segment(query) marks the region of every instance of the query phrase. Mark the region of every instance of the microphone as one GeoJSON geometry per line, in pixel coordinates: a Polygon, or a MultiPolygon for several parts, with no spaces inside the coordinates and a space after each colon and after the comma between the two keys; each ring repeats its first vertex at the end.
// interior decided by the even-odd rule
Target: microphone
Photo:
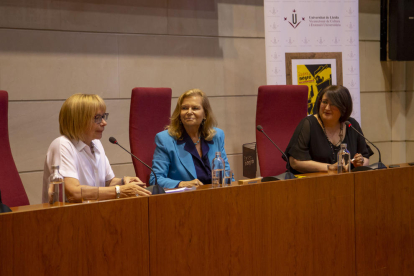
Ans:
{"type": "Polygon", "coordinates": [[[373,164],[368,166],[363,166],[354,168],[353,171],[360,171],[367,170],[366,167],[370,168],[374,170],[377,169],[384,169],[388,168],[381,162],[381,155],[380,151],[377,146],[376,146],[371,142],[361,133],[354,127],[352,125],[349,121],[345,121],[345,123],[347,126],[351,128],[361,136],[373,146],[376,148],[379,154],[379,162],[373,164]]]}
{"type": "Polygon", "coordinates": [[[257,129],[257,130],[263,133],[271,142],[282,154],[283,155],[283,159],[287,162],[288,170],[288,172],[283,173],[277,176],[264,177],[261,182],[273,181],[278,180],[293,179],[297,177],[292,173],[290,171],[290,164],[289,160],[285,154],[272,140],[264,131],[262,126],[258,124],[257,129]]]}
{"type": "Polygon", "coordinates": [[[120,145],[114,137],[110,137],[109,140],[112,144],[116,144],[117,145],[123,149],[132,156],[144,165],[149,169],[151,170],[155,177],[155,185],[154,185],[147,187],[147,190],[151,191],[153,195],[154,194],[161,194],[165,193],[165,191],[162,187],[158,185],[157,178],[156,174],[155,173],[152,168],[133,154],[120,145]]]}

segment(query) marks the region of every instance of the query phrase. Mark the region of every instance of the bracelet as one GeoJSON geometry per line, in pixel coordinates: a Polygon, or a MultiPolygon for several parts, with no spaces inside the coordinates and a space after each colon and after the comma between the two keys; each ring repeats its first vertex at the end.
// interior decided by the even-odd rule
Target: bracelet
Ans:
{"type": "Polygon", "coordinates": [[[116,197],[117,199],[120,198],[120,186],[118,185],[116,185],[115,188],[116,193],[116,197]]]}

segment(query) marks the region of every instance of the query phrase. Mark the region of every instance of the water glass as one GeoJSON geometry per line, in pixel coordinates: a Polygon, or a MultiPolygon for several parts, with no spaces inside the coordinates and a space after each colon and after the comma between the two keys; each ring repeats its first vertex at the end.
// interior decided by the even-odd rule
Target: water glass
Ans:
{"type": "Polygon", "coordinates": [[[88,203],[97,202],[99,197],[99,187],[89,186],[81,186],[81,193],[82,203],[88,203]]]}
{"type": "Polygon", "coordinates": [[[233,171],[231,170],[225,170],[224,181],[224,185],[231,185],[233,176],[233,171]]]}
{"type": "Polygon", "coordinates": [[[329,164],[331,165],[327,165],[327,171],[329,175],[338,174],[338,165],[336,164],[329,164]]]}

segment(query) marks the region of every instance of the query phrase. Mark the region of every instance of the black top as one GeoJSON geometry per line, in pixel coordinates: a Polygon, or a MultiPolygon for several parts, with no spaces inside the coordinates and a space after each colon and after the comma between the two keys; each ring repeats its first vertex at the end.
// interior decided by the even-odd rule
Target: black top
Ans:
{"type": "Polygon", "coordinates": [[[202,156],[201,158],[192,140],[184,129],[182,137],[182,140],[177,140],[177,144],[185,143],[184,149],[192,155],[193,161],[197,175],[197,179],[201,181],[204,184],[211,184],[211,169],[209,160],[208,156],[209,148],[208,144],[212,144],[214,141],[207,141],[202,137],[200,137],[200,141],[202,152],[202,156]]]}
{"type": "MultiPolygon", "coordinates": [[[[287,147],[285,152],[288,158],[291,156],[297,160],[302,161],[311,160],[324,163],[332,164],[336,163],[337,156],[340,146],[334,147],[333,145],[334,153],[332,153],[332,149],[322,127],[315,116],[311,115],[303,119],[302,120],[297,127],[287,147]]],[[[357,133],[352,128],[347,128],[343,143],[347,143],[347,149],[350,153],[352,159],[356,153],[361,153],[365,158],[369,158],[373,153],[369,146],[366,143],[365,139],[357,133]]],[[[348,120],[357,130],[363,134],[359,124],[356,120],[350,117],[348,120]]],[[[291,168],[290,171],[295,174],[299,174],[301,173],[291,168]]]]}

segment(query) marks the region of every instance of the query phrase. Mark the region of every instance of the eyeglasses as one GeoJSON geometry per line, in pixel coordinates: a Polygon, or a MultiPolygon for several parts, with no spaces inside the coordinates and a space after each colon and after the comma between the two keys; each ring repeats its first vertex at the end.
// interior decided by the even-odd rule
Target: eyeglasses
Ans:
{"type": "Polygon", "coordinates": [[[327,106],[329,104],[331,108],[339,108],[336,106],[331,104],[331,102],[330,104],[328,100],[322,100],[321,103],[321,105],[327,106]]]}
{"type": "Polygon", "coordinates": [[[94,119],[95,123],[100,124],[104,118],[105,122],[106,121],[108,120],[109,114],[110,113],[105,113],[102,115],[99,114],[94,117],[94,119]]]}

